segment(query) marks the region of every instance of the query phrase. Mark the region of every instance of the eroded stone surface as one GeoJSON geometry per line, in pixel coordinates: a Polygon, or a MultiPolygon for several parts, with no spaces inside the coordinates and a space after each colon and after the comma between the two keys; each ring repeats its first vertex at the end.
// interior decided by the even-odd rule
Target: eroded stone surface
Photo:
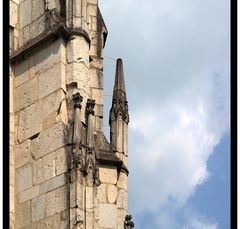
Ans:
{"type": "Polygon", "coordinates": [[[106,183],[112,184],[116,184],[117,182],[117,172],[116,168],[110,168],[104,167],[100,167],[99,170],[99,175],[101,182],[106,183]]]}
{"type": "Polygon", "coordinates": [[[14,96],[15,101],[17,101],[17,103],[15,105],[15,111],[17,111],[26,107],[36,101],[38,97],[38,82],[36,77],[32,78],[34,79],[29,80],[25,83],[21,85],[14,90],[15,91],[14,96]]]}
{"type": "Polygon", "coordinates": [[[50,192],[46,194],[46,216],[48,217],[65,210],[66,208],[67,210],[67,190],[66,186],[64,186],[50,192]]]}
{"type": "Polygon", "coordinates": [[[29,224],[30,224],[31,218],[30,201],[28,201],[21,204],[18,204],[16,210],[16,225],[15,223],[16,229],[18,229],[29,224]]]}
{"type": "Polygon", "coordinates": [[[112,204],[101,204],[99,207],[99,219],[100,217],[99,223],[99,227],[102,228],[109,228],[114,229],[116,228],[117,220],[117,209],[116,205],[112,204]]]}
{"type": "Polygon", "coordinates": [[[34,222],[44,218],[45,216],[45,195],[41,195],[37,197],[32,200],[32,221],[34,222]]]}
{"type": "Polygon", "coordinates": [[[19,117],[18,134],[18,138],[19,142],[21,142],[27,139],[40,132],[41,130],[42,125],[41,122],[41,113],[39,108],[40,108],[38,103],[34,103],[26,108],[24,110],[20,111],[19,117]]]}
{"type": "Polygon", "coordinates": [[[117,186],[115,185],[108,185],[107,188],[107,196],[108,202],[112,204],[113,203],[115,203],[117,196],[117,186]]]}
{"type": "Polygon", "coordinates": [[[27,164],[27,165],[20,168],[16,170],[16,177],[17,191],[20,192],[21,192],[31,187],[32,185],[32,168],[31,164],[27,164]]]}
{"type": "Polygon", "coordinates": [[[31,158],[30,153],[30,142],[31,141],[27,140],[22,143],[18,145],[16,145],[15,152],[15,167],[18,168],[30,162],[31,158]]]}
{"type": "Polygon", "coordinates": [[[39,136],[31,141],[31,152],[35,160],[41,157],[62,147],[66,144],[67,140],[67,136],[66,127],[63,122],[59,122],[49,128],[44,130],[40,132],[39,136]]]}

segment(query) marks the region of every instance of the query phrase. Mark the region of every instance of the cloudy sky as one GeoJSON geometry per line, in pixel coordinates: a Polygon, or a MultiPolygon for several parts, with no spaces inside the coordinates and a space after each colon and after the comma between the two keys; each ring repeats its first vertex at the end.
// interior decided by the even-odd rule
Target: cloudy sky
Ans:
{"type": "Polygon", "coordinates": [[[119,57],[123,58],[126,86],[130,112],[129,135],[129,212],[133,217],[137,229],[217,229],[230,229],[230,187],[229,166],[230,162],[229,137],[229,8],[229,0],[223,0],[123,0],[119,1],[109,0],[99,0],[99,5],[108,30],[108,37],[105,48],[104,73],[105,81],[105,117],[104,122],[106,135],[108,135],[108,112],[110,108],[115,69],[115,59],[119,57]]]}

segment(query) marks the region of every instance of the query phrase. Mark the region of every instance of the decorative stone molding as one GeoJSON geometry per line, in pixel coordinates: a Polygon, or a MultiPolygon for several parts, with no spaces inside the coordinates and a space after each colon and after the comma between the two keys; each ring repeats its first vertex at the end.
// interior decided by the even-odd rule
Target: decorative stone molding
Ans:
{"type": "Polygon", "coordinates": [[[127,123],[129,122],[128,104],[128,102],[126,98],[126,93],[123,91],[119,90],[114,93],[115,94],[114,97],[112,104],[112,107],[110,111],[110,118],[109,122],[111,123],[113,121],[117,120],[118,116],[119,117],[127,123]]]}
{"type": "Polygon", "coordinates": [[[78,93],[74,94],[73,94],[74,108],[78,108],[81,109],[81,103],[83,99],[83,97],[78,93]]]}
{"type": "Polygon", "coordinates": [[[91,114],[94,115],[95,100],[88,99],[87,101],[86,110],[87,115],[91,114]]]}

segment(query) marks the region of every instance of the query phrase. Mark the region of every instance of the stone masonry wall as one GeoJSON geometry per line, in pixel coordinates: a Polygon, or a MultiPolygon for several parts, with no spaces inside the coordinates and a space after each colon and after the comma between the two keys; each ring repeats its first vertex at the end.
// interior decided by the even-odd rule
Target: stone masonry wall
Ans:
{"type": "Polygon", "coordinates": [[[66,126],[68,121],[66,102],[66,54],[65,43],[61,38],[26,56],[25,60],[13,66],[14,77],[14,98],[15,104],[14,108],[15,116],[15,180],[16,185],[15,189],[16,195],[16,228],[33,228],[39,224],[43,228],[63,228],[68,224],[67,197],[66,174],[67,170],[66,151],[65,147],[67,132],[66,126]]]}
{"type": "MultiPolygon", "coordinates": [[[[95,100],[94,114],[91,119],[91,139],[103,130],[103,50],[106,32],[106,28],[99,10],[97,0],[68,0],[66,4],[66,25],[75,29],[82,29],[86,31],[91,42],[82,35],[74,32],[67,38],[59,34],[38,46],[34,44],[34,48],[10,64],[10,229],[42,229],[48,228],[65,229],[69,228],[100,229],[123,229],[125,217],[127,213],[127,174],[125,170],[120,170],[115,164],[98,164],[100,184],[96,186],[93,181],[93,174],[84,175],[81,171],[76,169],[76,176],[69,172],[73,161],[69,137],[71,132],[70,127],[74,120],[74,110],[73,95],[79,92],[83,99],[81,104],[80,121],[85,133],[88,127],[86,116],[86,105],[88,99],[95,100]]],[[[34,39],[45,33],[52,25],[52,20],[60,15],[61,9],[59,0],[10,0],[10,32],[13,38],[11,50],[11,54],[21,52],[25,47],[29,47],[34,39]]],[[[125,136],[123,149],[127,148],[127,138],[125,136]]],[[[127,157],[123,157],[124,165],[127,166],[127,157]]]]}

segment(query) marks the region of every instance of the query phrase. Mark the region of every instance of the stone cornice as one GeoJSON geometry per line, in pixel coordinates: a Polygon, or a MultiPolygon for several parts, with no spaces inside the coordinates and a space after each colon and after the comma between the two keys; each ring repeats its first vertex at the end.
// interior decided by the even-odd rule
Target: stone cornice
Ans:
{"type": "Polygon", "coordinates": [[[59,22],[43,32],[36,37],[28,41],[27,43],[17,50],[12,52],[11,56],[10,57],[10,62],[13,64],[20,60],[24,59],[25,55],[26,55],[38,48],[51,41],[60,37],[61,37],[66,40],[67,40],[72,36],[80,36],[84,38],[89,44],[89,47],[91,42],[89,35],[88,34],[88,33],[80,28],[76,28],[72,29],[71,28],[67,28],[64,22],[59,22]]]}

